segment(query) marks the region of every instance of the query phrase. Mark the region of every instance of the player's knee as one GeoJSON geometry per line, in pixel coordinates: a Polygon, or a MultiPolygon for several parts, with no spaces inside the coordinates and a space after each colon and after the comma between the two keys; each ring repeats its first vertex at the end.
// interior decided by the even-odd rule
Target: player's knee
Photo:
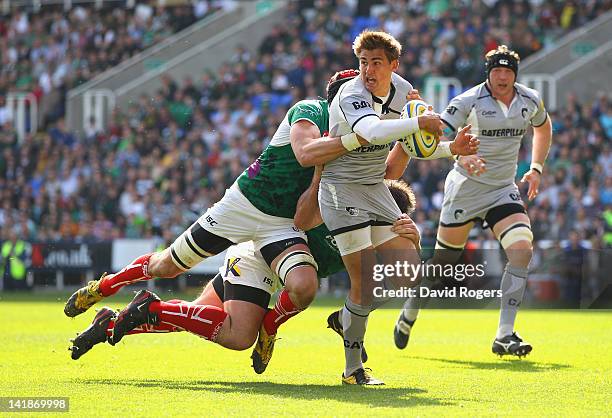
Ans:
{"type": "Polygon", "coordinates": [[[529,263],[533,254],[533,234],[528,224],[520,222],[510,225],[499,234],[499,242],[506,252],[509,260],[512,265],[526,267],[529,263]]]}
{"type": "Polygon", "coordinates": [[[256,340],[257,336],[256,334],[254,335],[246,335],[235,338],[229,341],[224,344],[225,348],[237,351],[243,351],[248,349],[252,347],[256,340]]]}
{"type": "Polygon", "coordinates": [[[450,264],[454,264],[458,262],[461,257],[463,251],[464,245],[459,245],[453,244],[446,240],[438,236],[436,240],[435,249],[433,257],[430,263],[443,265],[450,264]]]}
{"type": "Polygon", "coordinates": [[[507,248],[509,250],[520,250],[531,254],[533,250],[533,246],[531,241],[526,239],[525,240],[521,240],[516,242],[507,248]]]}
{"type": "Polygon", "coordinates": [[[293,302],[301,309],[302,309],[310,305],[315,298],[318,288],[318,281],[315,272],[308,268],[296,269],[290,274],[285,283],[285,286],[293,302]]]}
{"type": "Polygon", "coordinates": [[[162,251],[154,253],[151,257],[149,263],[148,271],[150,275],[154,277],[165,278],[173,278],[181,274],[184,270],[179,269],[173,261],[170,253],[170,249],[166,249],[162,251]]]}
{"type": "Polygon", "coordinates": [[[279,259],[274,268],[276,274],[278,275],[282,282],[287,283],[291,277],[308,277],[313,276],[316,282],[316,271],[318,266],[313,256],[307,251],[299,249],[299,250],[290,251],[285,254],[279,259]]]}
{"type": "Polygon", "coordinates": [[[523,240],[515,243],[505,250],[511,265],[523,267],[527,267],[532,259],[533,253],[533,249],[531,241],[523,240]]]}

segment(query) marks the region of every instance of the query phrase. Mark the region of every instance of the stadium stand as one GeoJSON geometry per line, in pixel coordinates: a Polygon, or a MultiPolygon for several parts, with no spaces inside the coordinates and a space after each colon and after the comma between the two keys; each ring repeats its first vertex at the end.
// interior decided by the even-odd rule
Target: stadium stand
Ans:
{"type": "Polygon", "coordinates": [[[10,14],[0,17],[0,60],[2,67],[0,74],[0,95],[13,91],[31,92],[38,99],[55,91],[61,92],[60,106],[49,117],[51,121],[64,115],[63,107],[65,92],[81,84],[169,36],[214,13],[219,7],[206,0],[199,0],[192,5],[186,2],[180,2],[170,7],[160,7],[151,2],[139,2],[135,8],[125,8],[125,2],[102,2],[100,7],[96,7],[96,2],[73,2],[75,6],[67,12],[63,11],[63,5],[59,3],[43,4],[37,12],[27,7],[16,7],[10,14]]]}
{"type": "MultiPolygon", "coordinates": [[[[467,87],[482,80],[481,62],[485,51],[503,42],[514,46],[524,57],[550,43],[560,35],[610,9],[610,1],[546,2],[440,2],[396,1],[366,9],[361,2],[336,1],[292,2],[285,27],[272,28],[257,52],[237,48],[233,58],[216,73],[207,73],[177,81],[165,76],[162,89],[137,98],[126,112],[114,111],[110,126],[102,132],[91,128],[80,138],[67,131],[61,116],[46,132],[18,143],[5,102],[0,94],[0,219],[1,237],[8,237],[12,231],[31,241],[103,241],[121,237],[173,239],[206,208],[221,197],[224,190],[262,151],[289,105],[302,98],[323,95],[323,83],[334,71],[356,65],[349,46],[353,35],[364,27],[383,25],[384,29],[397,36],[405,47],[399,72],[418,87],[429,74],[454,75],[467,87]],[[470,17],[473,6],[479,8],[478,16],[470,17]]],[[[569,95],[565,106],[553,114],[555,136],[543,180],[542,193],[529,207],[536,241],[567,241],[573,232],[599,246],[612,246],[612,100],[604,95],[592,103],[582,103],[577,95],[569,95]]],[[[0,23],[0,33],[10,34],[0,40],[2,60],[18,59],[0,75],[0,86],[32,86],[41,76],[39,61],[51,63],[51,84],[61,66],[78,57],[87,62],[64,81],[71,86],[124,58],[117,48],[97,48],[113,37],[112,45],[129,45],[128,55],[195,20],[193,8],[183,12],[183,24],[169,18],[169,9],[153,8],[147,23],[137,24],[137,12],[121,12],[112,26],[104,26],[112,12],[95,15],[74,8],[67,19],[54,12],[24,17],[18,13],[0,23]],[[50,26],[75,41],[94,47],[97,52],[67,53],[57,35],[30,45],[20,41],[24,25],[33,28],[50,26]],[[79,15],[96,20],[82,24],[79,15]],[[99,29],[86,36],[86,27],[99,29]]],[[[435,236],[444,179],[451,163],[444,161],[411,163],[405,176],[416,191],[419,204],[415,216],[425,243],[431,243],[435,236]]],[[[527,170],[530,141],[525,140],[519,163],[519,177],[527,170]]],[[[488,240],[489,232],[474,231],[474,241],[488,240]]]]}

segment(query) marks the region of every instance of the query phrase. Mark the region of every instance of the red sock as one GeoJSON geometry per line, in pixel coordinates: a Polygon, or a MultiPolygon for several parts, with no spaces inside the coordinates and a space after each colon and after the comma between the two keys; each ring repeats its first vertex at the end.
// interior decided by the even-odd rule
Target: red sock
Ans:
{"type": "Polygon", "coordinates": [[[161,324],[173,325],[187,331],[214,342],[221,327],[227,315],[223,309],[209,305],[198,305],[191,303],[171,303],[160,301],[150,303],[149,312],[157,314],[161,324]]]}
{"type": "Polygon", "coordinates": [[[278,327],[289,319],[302,311],[303,310],[297,308],[291,300],[287,291],[286,290],[282,290],[274,307],[274,309],[268,311],[264,317],[263,324],[268,335],[276,334],[278,327]]]}
{"type": "Polygon", "coordinates": [[[114,294],[119,291],[120,288],[126,285],[140,281],[147,280],[152,278],[148,273],[148,268],[149,260],[153,253],[149,253],[138,258],[119,272],[105,276],[100,282],[99,289],[103,296],[109,296],[114,294]]]}
{"type": "MultiPolygon", "coordinates": [[[[156,325],[143,324],[130,331],[126,335],[146,333],[157,333],[180,332],[184,330],[171,324],[165,323],[160,321],[160,324],[156,325]]],[[[112,335],[112,331],[114,327],[114,320],[112,319],[108,323],[106,332],[109,337],[112,335]]],[[[188,302],[178,299],[173,299],[166,302],[168,303],[186,303],[188,302]]]]}
{"type": "MultiPolygon", "coordinates": [[[[160,324],[156,325],[145,324],[141,325],[126,333],[126,335],[140,334],[145,333],[159,333],[180,332],[185,330],[170,324],[165,323],[160,321],[160,324]]],[[[114,327],[114,320],[111,319],[107,327],[106,333],[109,338],[112,334],[112,331],[114,327]]]]}

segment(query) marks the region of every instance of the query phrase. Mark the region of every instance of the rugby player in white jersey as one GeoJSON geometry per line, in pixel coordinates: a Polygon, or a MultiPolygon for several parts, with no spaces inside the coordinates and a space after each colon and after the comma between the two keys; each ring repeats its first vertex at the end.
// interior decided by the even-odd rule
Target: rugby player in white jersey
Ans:
{"type": "MultiPolygon", "coordinates": [[[[515,319],[527,285],[528,268],[532,255],[532,235],[529,218],[515,181],[520,142],[531,124],[534,134],[530,169],[522,178],[520,183],[528,183],[527,197],[530,201],[537,196],[544,164],[550,148],[552,137],[551,121],[538,92],[516,82],[520,57],[514,52],[503,45],[486,53],[485,65],[487,77],[486,81],[454,98],[440,117],[452,131],[465,124],[471,124],[471,133],[481,141],[478,155],[486,161],[487,169],[483,173],[478,160],[470,160],[469,165],[456,164],[447,177],[434,257],[431,262],[443,264],[457,262],[475,222],[487,222],[509,258],[501,280],[501,309],[498,328],[492,347],[493,353],[500,355],[526,356],[533,347],[522,339],[514,330],[515,319]]],[[[399,349],[405,349],[419,309],[419,297],[407,301],[394,329],[395,344],[399,349]]],[[[420,286],[432,287],[433,281],[425,278],[420,286]]]]}
{"type": "MultiPolygon", "coordinates": [[[[351,281],[351,288],[340,316],[344,334],[345,366],[341,381],[346,384],[375,385],[384,384],[364,370],[360,356],[369,313],[374,309],[372,269],[376,259],[375,249],[384,264],[406,261],[411,264],[418,264],[420,260],[414,243],[393,233],[390,226],[401,214],[383,181],[388,153],[393,141],[424,129],[439,137],[443,130],[439,115],[428,114],[408,119],[399,119],[408,94],[413,89],[410,83],[396,74],[401,46],[392,36],[384,32],[364,31],[354,40],[353,49],[360,66],[360,76],[344,84],[330,105],[330,136],[339,136],[354,132],[368,142],[368,146],[344,141],[350,152],[324,165],[319,194],[319,203],[323,219],[336,241],[351,281]]],[[[416,278],[402,277],[394,286],[416,286],[416,278]]]]}

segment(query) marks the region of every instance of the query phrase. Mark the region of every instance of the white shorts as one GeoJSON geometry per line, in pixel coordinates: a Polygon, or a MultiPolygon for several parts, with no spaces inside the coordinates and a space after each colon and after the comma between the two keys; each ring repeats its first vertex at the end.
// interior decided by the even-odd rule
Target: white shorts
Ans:
{"type": "Polygon", "coordinates": [[[224,282],[228,282],[235,285],[241,285],[259,289],[264,291],[271,295],[283,287],[278,277],[270,268],[266,263],[259,251],[256,251],[253,243],[250,241],[233,246],[228,249],[224,260],[224,264],[219,268],[219,272],[224,282]]]}
{"type": "Polygon", "coordinates": [[[182,234],[177,238],[171,246],[171,254],[174,262],[181,270],[187,270],[199,263],[205,258],[219,253],[234,244],[250,241],[254,242],[255,251],[269,244],[290,239],[300,240],[307,243],[306,234],[295,226],[292,219],[278,217],[265,214],[255,207],[242,193],[235,183],[226,192],[222,199],[210,208],[193,224],[182,234]]]}
{"type": "Polygon", "coordinates": [[[375,248],[384,243],[398,236],[398,235],[391,230],[391,226],[385,225],[380,226],[372,225],[355,230],[345,232],[339,234],[334,237],[340,253],[343,256],[371,247],[375,248]]]}
{"type": "Polygon", "coordinates": [[[371,246],[376,247],[398,236],[397,234],[391,231],[392,224],[398,219],[401,213],[387,186],[382,182],[372,185],[350,184],[336,184],[321,182],[318,196],[322,218],[334,237],[341,255],[346,255],[362,250],[371,246]]]}
{"type": "Polygon", "coordinates": [[[526,213],[519,189],[514,182],[505,186],[493,186],[484,184],[471,179],[452,169],[445,180],[444,196],[440,218],[440,225],[447,227],[458,227],[475,221],[486,222],[491,227],[500,219],[514,213],[526,213]]]}

